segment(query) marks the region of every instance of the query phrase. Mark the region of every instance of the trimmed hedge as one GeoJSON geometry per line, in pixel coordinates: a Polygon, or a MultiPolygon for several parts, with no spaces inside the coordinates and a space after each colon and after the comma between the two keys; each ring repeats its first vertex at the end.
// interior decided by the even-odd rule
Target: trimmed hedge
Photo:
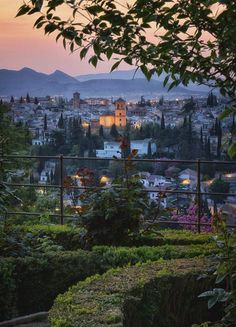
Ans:
{"type": "Polygon", "coordinates": [[[102,246],[94,247],[92,251],[86,251],[82,250],[58,252],[39,257],[11,258],[0,258],[0,320],[8,319],[17,315],[21,315],[50,309],[54,299],[59,293],[65,292],[69,287],[77,282],[97,273],[101,274],[113,267],[121,267],[127,265],[133,265],[140,262],[155,261],[161,258],[167,259],[176,258],[189,258],[201,255],[208,255],[216,251],[212,243],[202,245],[180,246],[167,245],[156,247],[123,248],[105,247],[102,246]]]}
{"type": "Polygon", "coordinates": [[[207,263],[205,259],[196,258],[194,259],[179,259],[175,260],[161,261],[109,271],[101,276],[95,276],[87,279],[70,288],[66,293],[58,296],[52,308],[49,313],[49,319],[53,327],[102,327],[106,326],[117,327],[188,327],[195,323],[199,323],[203,321],[218,318],[216,312],[209,312],[205,302],[197,297],[201,292],[208,289],[213,282],[210,277],[197,281],[197,277],[206,267],[207,263]]]}
{"type": "MultiPolygon", "coordinates": [[[[85,230],[81,228],[73,228],[68,226],[54,225],[20,225],[13,228],[23,233],[32,233],[32,235],[37,237],[42,236],[48,236],[59,245],[63,247],[66,250],[76,250],[80,248],[85,248],[85,243],[83,237],[85,230]]],[[[137,236],[130,239],[129,244],[124,244],[127,246],[155,246],[168,244],[177,245],[202,244],[210,242],[212,234],[203,233],[199,234],[190,231],[178,230],[163,230],[159,232],[162,236],[157,235],[153,233],[149,235],[137,236]]]]}
{"type": "Polygon", "coordinates": [[[85,233],[84,229],[80,228],[74,228],[64,225],[20,225],[12,227],[12,229],[20,232],[23,234],[30,233],[36,237],[41,237],[46,236],[53,240],[54,242],[63,247],[64,250],[76,250],[84,247],[83,234],[85,233]]]}

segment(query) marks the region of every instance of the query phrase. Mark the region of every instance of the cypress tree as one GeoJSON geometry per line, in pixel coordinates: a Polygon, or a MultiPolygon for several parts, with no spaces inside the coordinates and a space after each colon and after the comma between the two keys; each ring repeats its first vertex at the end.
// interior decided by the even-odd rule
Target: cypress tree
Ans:
{"type": "Polygon", "coordinates": [[[50,175],[50,183],[52,183],[54,179],[54,176],[53,171],[51,168],[50,175]]]}
{"type": "Polygon", "coordinates": [[[164,130],[165,128],[165,121],[163,112],[162,111],[161,122],[161,129],[164,130]]]}
{"type": "Polygon", "coordinates": [[[215,120],[214,131],[215,129],[215,135],[218,136],[219,124],[217,117],[215,120]]]}
{"type": "Polygon", "coordinates": [[[161,98],[159,100],[159,105],[162,106],[163,106],[164,102],[164,97],[162,95],[161,98]]]}
{"type": "Polygon", "coordinates": [[[30,176],[30,184],[34,184],[34,182],[35,182],[33,173],[31,171],[30,176]]]}
{"type": "Polygon", "coordinates": [[[119,133],[118,132],[115,124],[114,123],[111,127],[110,134],[113,138],[117,138],[119,135],[119,133]]]}
{"type": "Polygon", "coordinates": [[[219,160],[221,156],[222,137],[222,133],[221,122],[219,122],[218,125],[218,132],[217,147],[217,156],[219,160]]]}
{"type": "Polygon", "coordinates": [[[55,168],[53,179],[53,184],[55,185],[59,185],[60,183],[60,168],[58,163],[56,163],[55,168]]]}
{"type": "Polygon", "coordinates": [[[14,97],[12,95],[10,101],[11,104],[14,103],[14,97]]]}
{"type": "Polygon", "coordinates": [[[99,135],[102,139],[104,136],[104,134],[103,125],[100,125],[99,131],[99,135]]]}
{"type": "Polygon", "coordinates": [[[152,157],[152,151],[151,147],[151,143],[149,140],[148,147],[148,152],[147,153],[148,159],[151,159],[152,157]]]}
{"type": "Polygon", "coordinates": [[[183,128],[186,128],[187,126],[187,117],[185,115],[183,123],[183,128]]]}
{"type": "Polygon", "coordinates": [[[91,139],[91,126],[89,123],[88,129],[86,135],[87,138],[90,139],[91,139]]]}
{"type": "Polygon", "coordinates": [[[207,106],[212,107],[217,106],[217,98],[213,93],[212,91],[211,91],[208,96],[207,101],[207,106]]]}
{"type": "Polygon", "coordinates": [[[207,139],[206,150],[206,157],[209,161],[211,158],[211,149],[210,138],[207,139]]]}
{"type": "Polygon", "coordinates": [[[58,128],[63,129],[64,127],[64,120],[62,112],[58,121],[58,128]]]}
{"type": "Polygon", "coordinates": [[[201,150],[203,147],[204,142],[203,139],[203,130],[201,126],[200,134],[200,138],[201,150]]]}
{"type": "Polygon", "coordinates": [[[26,102],[29,103],[30,103],[30,98],[29,93],[27,93],[26,98],[26,102]]]}
{"type": "Polygon", "coordinates": [[[47,129],[47,116],[45,113],[44,118],[44,131],[48,130],[47,129]]]}
{"type": "Polygon", "coordinates": [[[34,104],[37,105],[38,105],[39,102],[37,97],[35,97],[34,100],[34,104]]]}

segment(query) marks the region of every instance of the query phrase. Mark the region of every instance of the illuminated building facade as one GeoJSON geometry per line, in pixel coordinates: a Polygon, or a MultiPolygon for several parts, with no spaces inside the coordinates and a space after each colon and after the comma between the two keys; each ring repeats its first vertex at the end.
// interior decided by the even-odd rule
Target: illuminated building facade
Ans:
{"type": "Polygon", "coordinates": [[[126,117],[126,101],[120,98],[115,102],[116,107],[115,111],[116,112],[103,115],[100,116],[100,120],[99,121],[100,125],[101,125],[106,128],[111,128],[111,127],[114,123],[117,127],[122,128],[124,128],[125,127],[127,122],[126,117]]]}

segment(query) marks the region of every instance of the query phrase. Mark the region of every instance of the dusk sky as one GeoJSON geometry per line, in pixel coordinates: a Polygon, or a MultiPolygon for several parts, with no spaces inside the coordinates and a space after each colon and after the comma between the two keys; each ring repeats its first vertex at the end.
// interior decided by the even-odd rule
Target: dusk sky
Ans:
{"type": "MultiPolygon", "coordinates": [[[[34,21],[37,19],[38,15],[28,16],[23,16],[16,18],[15,17],[18,8],[22,5],[23,1],[21,0],[1,0],[0,23],[0,69],[20,69],[24,67],[28,67],[41,72],[50,73],[58,69],[63,71],[71,75],[75,75],[91,73],[109,72],[113,62],[108,63],[106,62],[98,64],[96,69],[85,61],[80,62],[79,53],[70,54],[69,50],[65,50],[60,42],[57,44],[55,40],[55,36],[45,36],[42,29],[38,30],[33,28],[34,21]]],[[[129,65],[125,64],[118,69],[132,69],[129,65]]],[[[219,10],[219,5],[215,6],[215,10],[219,10]]]]}
{"type": "MultiPolygon", "coordinates": [[[[24,67],[28,67],[41,72],[50,73],[58,69],[72,75],[103,72],[109,72],[111,65],[107,63],[99,64],[97,69],[94,68],[85,61],[80,62],[79,53],[70,54],[69,51],[65,51],[61,43],[56,44],[55,37],[51,36],[52,37],[45,36],[43,30],[33,29],[33,22],[36,20],[37,16],[25,16],[14,18],[17,12],[17,10],[22,4],[22,0],[1,0],[0,23],[0,69],[11,69],[18,70],[24,67]]],[[[128,70],[129,66],[122,67],[128,70]]]]}

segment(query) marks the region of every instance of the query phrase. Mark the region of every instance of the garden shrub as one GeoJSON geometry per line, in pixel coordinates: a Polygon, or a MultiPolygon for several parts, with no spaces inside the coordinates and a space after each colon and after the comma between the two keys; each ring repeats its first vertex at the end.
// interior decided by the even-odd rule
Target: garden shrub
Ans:
{"type": "Polygon", "coordinates": [[[189,327],[193,323],[202,321],[209,318],[217,318],[215,312],[210,315],[202,300],[196,296],[212,284],[211,278],[197,280],[198,275],[206,268],[207,263],[205,259],[195,258],[193,259],[181,259],[164,261],[164,260],[109,271],[101,276],[97,275],[87,279],[70,288],[68,292],[58,296],[52,308],[49,313],[50,322],[53,327],[77,326],[82,327],[102,327],[108,325],[114,327],[152,327],[156,326],[165,327],[189,327]]]}
{"type": "Polygon", "coordinates": [[[6,319],[15,315],[22,315],[35,312],[42,310],[48,310],[51,306],[55,297],[66,290],[75,283],[97,273],[101,274],[114,267],[121,267],[127,265],[133,265],[138,263],[157,260],[161,258],[167,259],[176,258],[189,258],[201,255],[208,255],[215,252],[214,244],[209,244],[186,246],[180,246],[168,245],[156,247],[141,247],[137,248],[100,246],[94,247],[92,251],[84,251],[86,250],[52,252],[42,255],[33,257],[11,258],[1,258],[0,264],[1,272],[1,288],[0,304],[4,302],[7,296],[8,305],[4,304],[6,308],[0,315],[1,319],[6,319]]]}
{"type": "Polygon", "coordinates": [[[20,226],[14,226],[13,229],[15,229],[19,231],[23,234],[30,233],[35,237],[39,237],[46,236],[50,237],[55,243],[63,247],[64,250],[75,250],[84,247],[83,237],[84,231],[82,228],[74,228],[64,225],[22,225],[20,226]]]}
{"type": "Polygon", "coordinates": [[[8,319],[15,315],[17,313],[16,310],[16,281],[14,277],[15,265],[15,259],[13,258],[1,258],[0,256],[0,321],[4,319],[8,319]]]}
{"type": "Polygon", "coordinates": [[[103,190],[95,191],[93,190],[86,193],[81,197],[82,207],[82,223],[86,230],[86,240],[89,245],[107,244],[108,245],[119,245],[127,243],[131,234],[139,234],[141,223],[140,225],[141,218],[148,207],[148,202],[146,194],[143,192],[142,185],[133,177],[128,177],[120,183],[114,184],[111,187],[103,190]],[[127,187],[125,189],[123,184],[127,187]]]}
{"type": "MultiPolygon", "coordinates": [[[[53,240],[56,244],[62,246],[64,250],[76,250],[80,248],[85,248],[84,236],[85,232],[83,228],[73,228],[68,226],[62,225],[23,225],[11,227],[12,229],[22,233],[23,238],[25,234],[30,233],[34,237],[41,237],[46,236],[53,240]]],[[[202,244],[210,241],[211,234],[203,233],[199,234],[188,231],[176,230],[162,230],[161,233],[156,234],[155,232],[151,232],[146,235],[134,235],[121,244],[119,245],[132,246],[155,246],[167,244],[183,245],[192,244],[202,244]]]]}

